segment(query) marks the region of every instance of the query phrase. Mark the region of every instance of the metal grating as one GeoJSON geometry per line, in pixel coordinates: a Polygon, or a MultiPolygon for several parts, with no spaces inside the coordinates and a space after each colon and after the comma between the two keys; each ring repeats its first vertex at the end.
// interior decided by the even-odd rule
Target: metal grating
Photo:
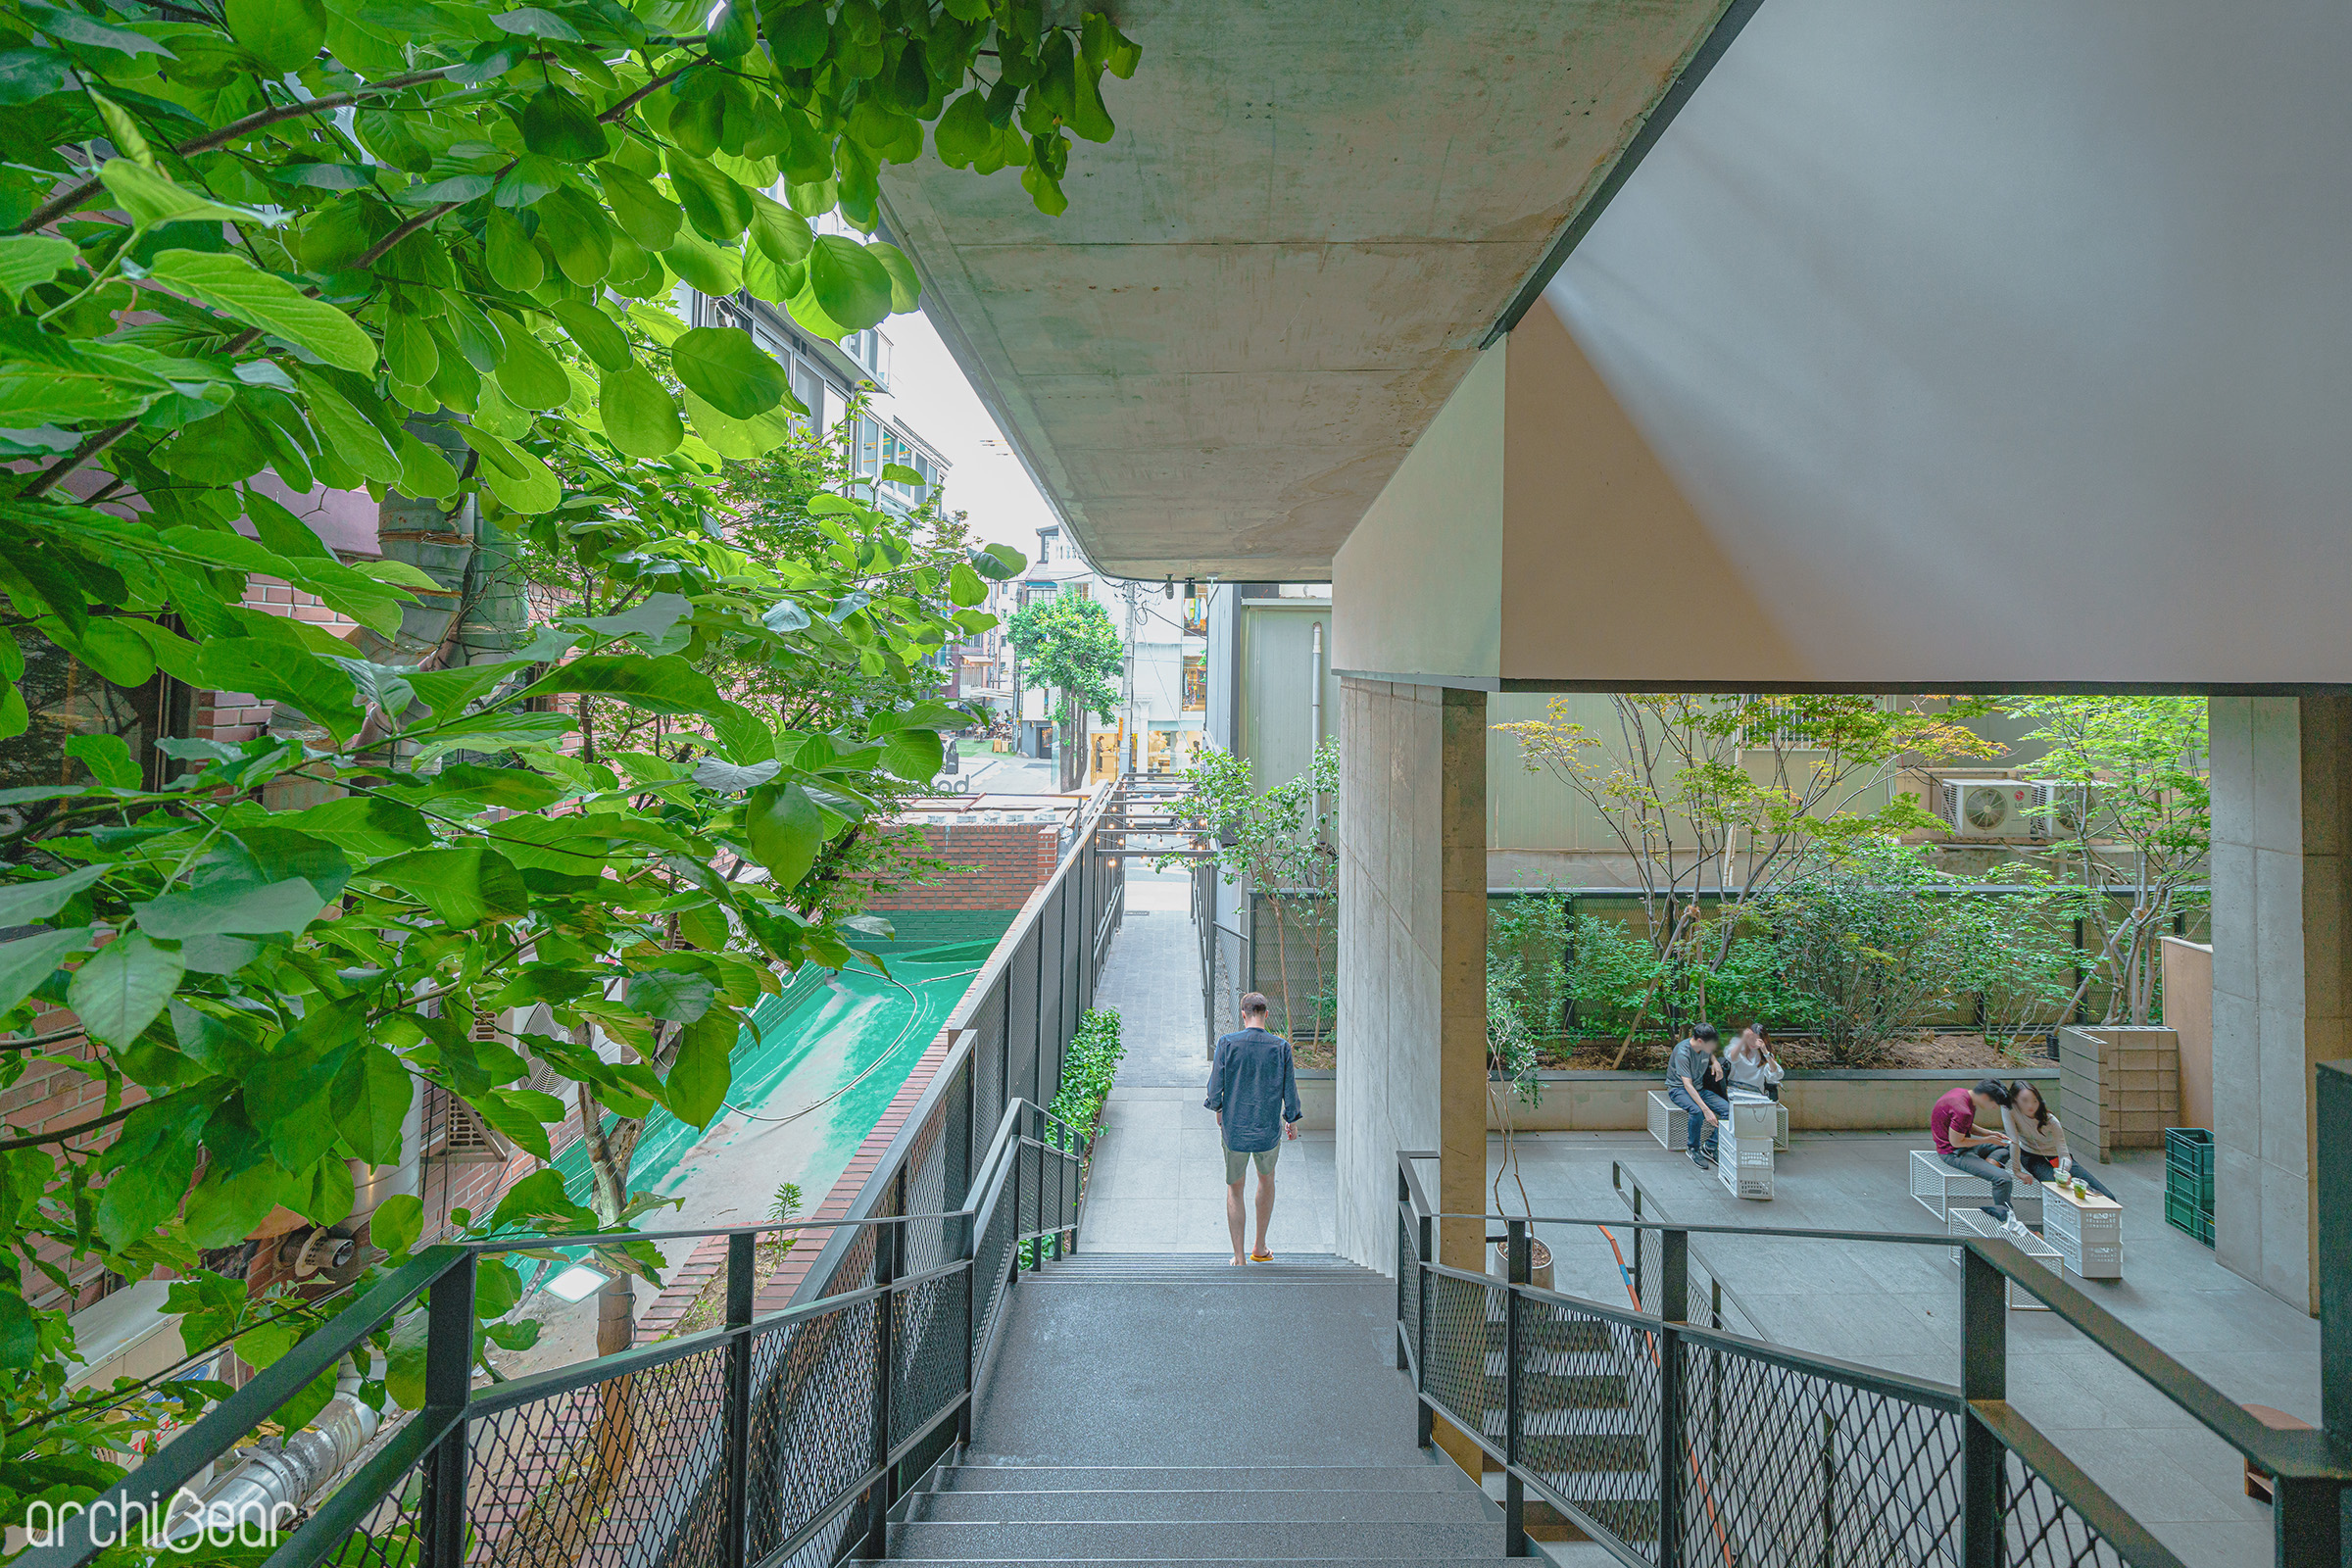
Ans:
{"type": "Polygon", "coordinates": [[[421,1536],[427,1474],[439,1449],[435,1446],[365,1516],[356,1528],[329,1551],[327,1558],[339,1568],[412,1568],[425,1557],[421,1536]]]}
{"type": "Polygon", "coordinates": [[[1428,1396],[1460,1428],[1492,1438],[1491,1425],[1499,1422],[1503,1406],[1502,1348],[1497,1329],[1501,1323],[1503,1287],[1479,1285],[1447,1275],[1431,1273],[1427,1278],[1430,1301],[1423,1385],[1428,1396]]]}
{"type": "Polygon", "coordinates": [[[2013,1451],[2007,1454],[2003,1470],[2001,1502],[2005,1568],[2127,1568],[2126,1559],[2049,1486],[2013,1451]]]}
{"type": "Polygon", "coordinates": [[[1661,1400],[1658,1334],[1547,1300],[1523,1299],[1520,1311],[1522,1427],[1520,1437],[1523,1463],[1637,1553],[1655,1561],[1658,1536],[1658,1464],[1661,1400]]]}
{"type": "Polygon", "coordinates": [[[761,1561],[860,1484],[871,1467],[874,1435],[877,1303],[869,1299],[762,1337],[755,1365],[754,1435],[749,1494],[750,1560],[761,1561]]]}
{"type": "Polygon", "coordinates": [[[961,1273],[938,1276],[907,1287],[893,1294],[893,1349],[891,1446],[895,1449],[952,1405],[963,1392],[966,1371],[962,1364],[964,1300],[967,1276],[961,1273]]]}
{"type": "Polygon", "coordinates": [[[714,1348],[657,1367],[471,1419],[466,1508],[469,1564],[488,1565],[563,1563],[613,1568],[635,1561],[640,1541],[667,1541],[671,1560],[709,1560],[723,1522],[723,1495],[716,1484],[725,1430],[725,1350],[714,1348]]]}
{"type": "Polygon", "coordinates": [[[1760,1568],[1817,1568],[1822,1563],[1939,1565],[1956,1560],[1961,1505],[1962,1418],[1957,1411],[1688,1340],[1678,1340],[1685,1373],[1683,1522],[1686,1560],[1694,1563],[1722,1556],[1760,1568]]]}

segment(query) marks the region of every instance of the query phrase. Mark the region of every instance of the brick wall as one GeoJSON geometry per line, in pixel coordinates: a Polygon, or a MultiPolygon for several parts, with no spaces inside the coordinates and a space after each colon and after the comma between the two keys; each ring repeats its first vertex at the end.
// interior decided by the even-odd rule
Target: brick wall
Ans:
{"type": "MultiPolygon", "coordinates": [[[[274,706],[249,694],[212,691],[196,692],[193,727],[197,737],[233,744],[257,738],[266,730],[274,706]]],[[[357,630],[357,623],[326,607],[319,598],[274,578],[251,576],[244,604],[250,609],[318,624],[339,637],[357,630]]]]}
{"type": "Polygon", "coordinates": [[[982,823],[974,824],[924,824],[920,828],[928,853],[952,864],[931,883],[904,887],[874,898],[866,906],[879,914],[895,910],[1018,910],[1035,889],[1050,881],[1059,858],[1060,830],[1056,825],[1032,823],[982,823]]]}

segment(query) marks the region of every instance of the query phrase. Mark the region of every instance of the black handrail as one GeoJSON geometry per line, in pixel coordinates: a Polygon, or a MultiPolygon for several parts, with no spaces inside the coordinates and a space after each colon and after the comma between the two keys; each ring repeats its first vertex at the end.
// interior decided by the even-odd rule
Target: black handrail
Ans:
{"type": "MultiPolygon", "coordinates": [[[[1524,1497],[1530,1486],[1625,1562],[1680,1568],[1687,1466],[1718,1533],[1724,1529],[1690,1431],[1688,1376],[1694,1351],[1753,1364],[1960,1420],[1959,1495],[1950,1519],[1937,1526],[1962,1568],[1993,1568],[2006,1562],[2005,1519],[2037,1485],[2133,1568],[2179,1568],[2178,1558],[2006,1401],[2007,1300],[2012,1285],[2036,1298],[2255,1463],[2280,1478],[2275,1508],[2279,1568],[2339,1568],[2341,1493],[2352,1489],[2352,1452],[2325,1432],[2274,1432],[2003,1238],[1674,1223],[1664,1221],[1432,1212],[1413,1163],[1434,1153],[1398,1152],[1398,1361],[1413,1371],[1421,1441],[1429,1444],[1436,1414],[1506,1471],[1506,1552],[1525,1555],[1524,1497]],[[1689,1241],[1695,1234],[1943,1247],[1962,1251],[1962,1380],[1958,1388],[1893,1374],[1688,1322],[1689,1241]],[[1523,1453],[1525,1317],[1530,1308],[1544,1309],[1539,1324],[1557,1324],[1564,1314],[1626,1332],[1655,1365],[1656,1554],[1644,1557],[1606,1517],[1562,1494],[1523,1453]],[[1528,1278],[1533,1225],[1621,1225],[1661,1238],[1663,1284],[1653,1315],[1536,1288],[1528,1278]],[[1501,1293],[1503,1369],[1498,1392],[1482,1348],[1472,1372],[1458,1346],[1433,1389],[1433,1297],[1443,1281],[1475,1288],[1485,1334],[1494,1327],[1494,1292],[1501,1293]],[[1431,1243],[1436,1221],[1501,1222],[1506,1237],[1506,1279],[1439,1264],[1431,1243]],[[1453,1403],[1464,1377],[1489,1385],[1474,1414],[1453,1403]],[[1499,1446],[1484,1428],[1498,1394],[1506,1427],[1499,1446]]],[[[1823,1551],[1832,1551],[1832,1475],[1824,1470],[1823,1551]]],[[[1719,1391],[1711,1414],[1723,1420],[1719,1391]]]]}

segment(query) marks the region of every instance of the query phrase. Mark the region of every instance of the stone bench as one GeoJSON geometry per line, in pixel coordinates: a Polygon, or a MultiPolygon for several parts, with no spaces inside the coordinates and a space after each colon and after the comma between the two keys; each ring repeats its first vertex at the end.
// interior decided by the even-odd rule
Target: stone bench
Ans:
{"type": "MultiPolygon", "coordinates": [[[[1909,1174],[1911,1196],[1940,1219],[1948,1217],[1955,1201],[1974,1207],[1991,1203],[1991,1187],[1987,1180],[1953,1169],[1942,1162],[1934,1150],[1910,1150],[1909,1174]]],[[[2039,1223],[2042,1213],[2039,1185],[2013,1184],[2011,1203],[2013,1213],[2029,1224],[2039,1223]]]]}

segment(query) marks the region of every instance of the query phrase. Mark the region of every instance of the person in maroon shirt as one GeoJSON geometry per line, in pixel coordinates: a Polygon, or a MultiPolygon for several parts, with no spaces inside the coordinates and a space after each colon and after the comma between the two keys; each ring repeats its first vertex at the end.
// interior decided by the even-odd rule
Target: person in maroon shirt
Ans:
{"type": "Polygon", "coordinates": [[[1979,1124],[1997,1129],[2000,1125],[2001,1084],[1987,1079],[1969,1089],[1953,1088],[1936,1102],[1931,1114],[1931,1128],[1939,1159],[1954,1170],[1988,1181],[1993,1202],[1981,1208],[2005,1227],[2015,1224],[2010,1207],[2013,1179],[2006,1165],[1997,1161],[2008,1155],[2006,1135],[2000,1131],[1979,1132],[1979,1124]]]}

